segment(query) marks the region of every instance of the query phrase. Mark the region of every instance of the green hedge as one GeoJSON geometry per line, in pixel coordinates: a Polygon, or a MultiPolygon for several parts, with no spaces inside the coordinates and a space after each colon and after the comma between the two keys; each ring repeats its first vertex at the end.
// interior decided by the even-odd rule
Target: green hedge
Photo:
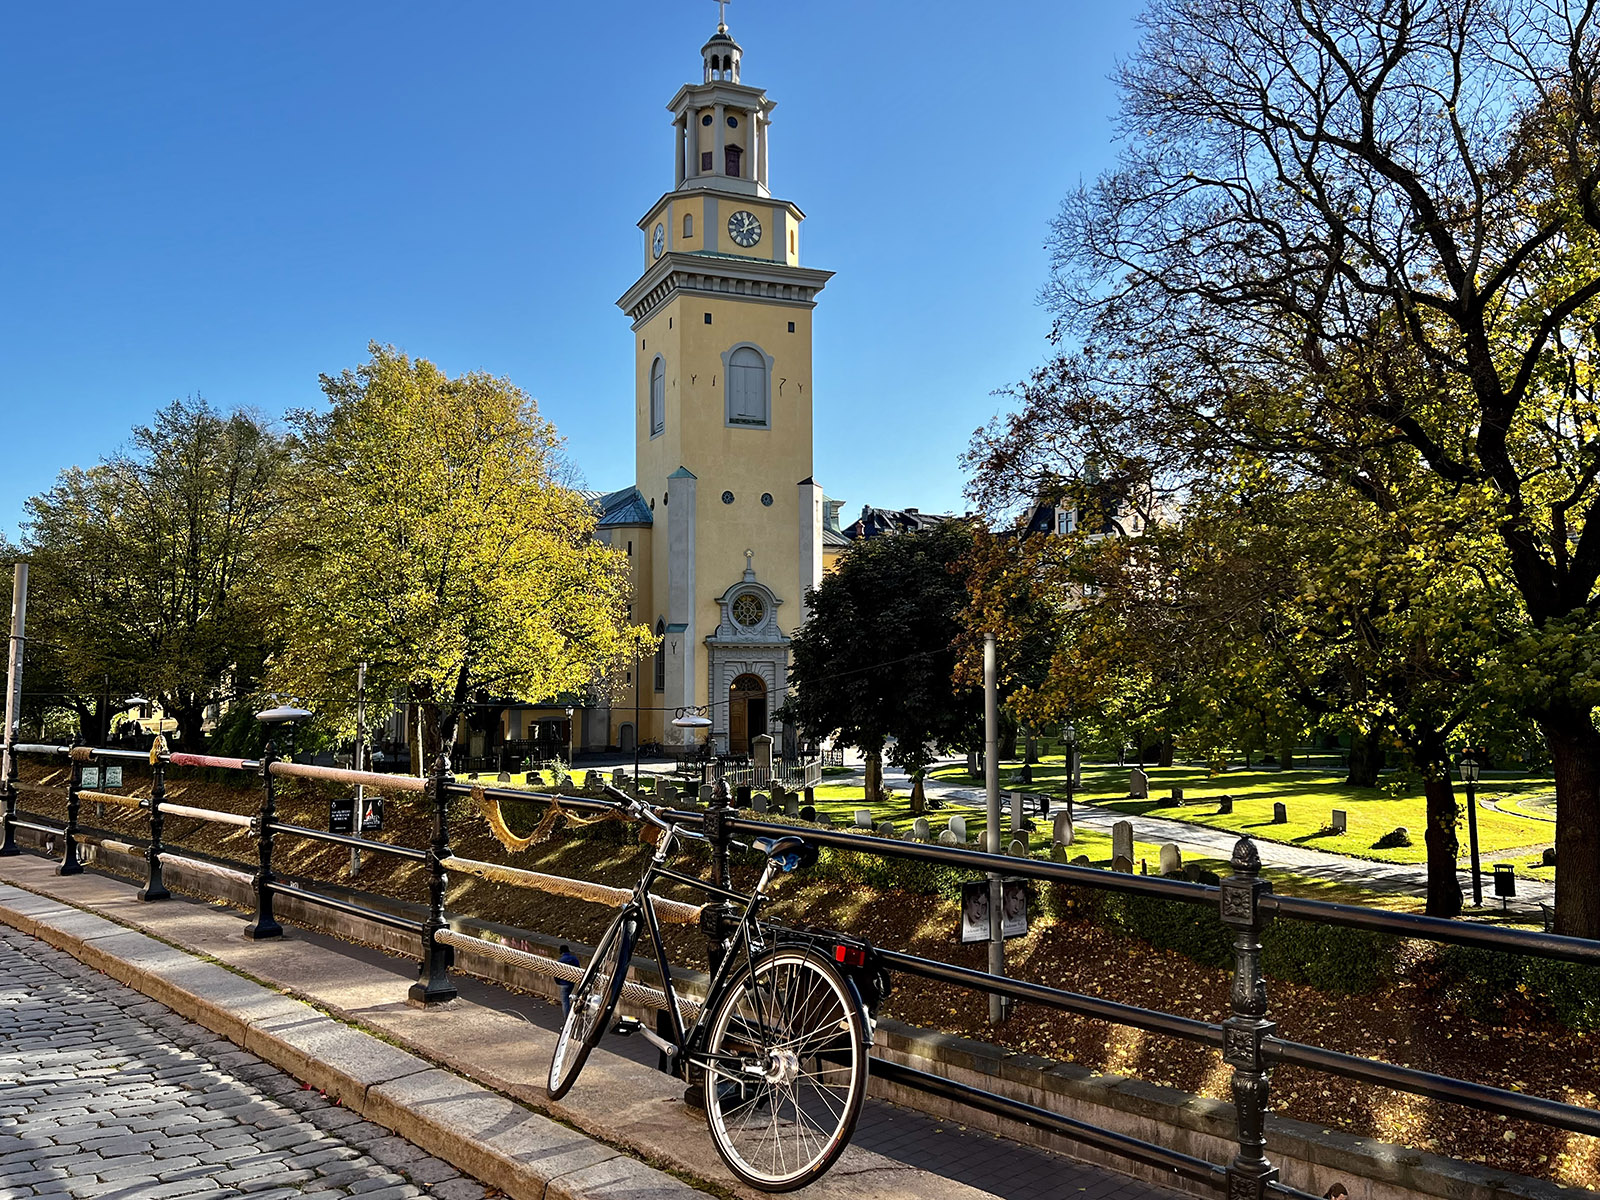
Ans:
{"type": "Polygon", "coordinates": [[[1471,947],[1441,946],[1426,965],[1427,981],[1440,993],[1444,1002],[1475,1019],[1497,1024],[1518,1024],[1530,1017],[1553,1020],[1580,1032],[1600,1031],[1600,968],[1471,947]]]}

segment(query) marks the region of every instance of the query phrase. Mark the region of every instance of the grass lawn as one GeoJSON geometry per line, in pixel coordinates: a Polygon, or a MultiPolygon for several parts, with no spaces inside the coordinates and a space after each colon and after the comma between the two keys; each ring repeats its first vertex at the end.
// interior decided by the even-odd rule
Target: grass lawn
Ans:
{"type": "MultiPolygon", "coordinates": [[[[1151,795],[1146,801],[1127,798],[1128,768],[1085,764],[1079,797],[1115,811],[1183,821],[1269,840],[1320,849],[1355,857],[1407,864],[1425,863],[1425,804],[1420,788],[1397,796],[1382,788],[1348,787],[1343,782],[1343,772],[1236,770],[1214,777],[1202,767],[1147,768],[1151,795]],[[1379,850],[1372,845],[1381,835],[1403,825],[1411,832],[1413,846],[1379,850]],[[1335,807],[1347,812],[1347,831],[1340,836],[1325,831],[1335,807]],[[1232,814],[1218,815],[1215,801],[1225,794],[1235,799],[1232,814]],[[1287,823],[1273,824],[1274,803],[1286,805],[1287,823]],[[1182,789],[1187,803],[1180,805],[1169,799],[1174,786],[1182,789]]],[[[1540,848],[1553,843],[1553,823],[1479,807],[1478,816],[1480,846],[1484,857],[1526,848],[1527,853],[1509,855],[1521,874],[1538,878],[1545,869],[1528,867],[1540,848]]],[[[1503,804],[1521,797],[1548,794],[1552,786],[1548,778],[1484,778],[1478,792],[1503,804]]],[[[1062,762],[1036,764],[1031,786],[1015,782],[1021,764],[1007,764],[1002,773],[1002,786],[1065,793],[1065,768],[1062,762]]],[[[959,765],[937,769],[932,775],[938,782],[959,786],[983,785],[959,765]]],[[[1463,862],[1467,854],[1465,795],[1457,788],[1462,810],[1460,834],[1463,862]]]]}

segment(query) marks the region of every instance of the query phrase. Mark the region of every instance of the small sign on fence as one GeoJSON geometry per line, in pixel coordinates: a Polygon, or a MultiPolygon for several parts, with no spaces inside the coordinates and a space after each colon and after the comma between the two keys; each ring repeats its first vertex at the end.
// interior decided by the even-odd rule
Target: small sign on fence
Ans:
{"type": "Polygon", "coordinates": [[[354,796],[331,798],[329,804],[329,832],[348,835],[355,833],[355,823],[356,802],[354,796]]]}
{"type": "Polygon", "coordinates": [[[378,795],[365,796],[364,809],[361,822],[361,832],[368,832],[381,831],[383,824],[383,798],[378,795]]]}
{"type": "Polygon", "coordinates": [[[107,790],[120,789],[123,785],[123,768],[119,766],[106,766],[104,770],[103,788],[107,790]]]}
{"type": "Polygon", "coordinates": [[[92,790],[100,787],[100,771],[98,767],[90,767],[86,766],[81,769],[79,788],[92,790]]]}

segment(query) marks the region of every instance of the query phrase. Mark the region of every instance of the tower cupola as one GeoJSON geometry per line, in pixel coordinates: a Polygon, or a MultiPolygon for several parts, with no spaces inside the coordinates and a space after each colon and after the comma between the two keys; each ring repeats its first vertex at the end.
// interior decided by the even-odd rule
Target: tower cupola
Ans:
{"type": "Polygon", "coordinates": [[[730,35],[725,24],[719,22],[718,30],[702,48],[705,83],[722,82],[740,83],[740,69],[743,49],[730,35]]]}

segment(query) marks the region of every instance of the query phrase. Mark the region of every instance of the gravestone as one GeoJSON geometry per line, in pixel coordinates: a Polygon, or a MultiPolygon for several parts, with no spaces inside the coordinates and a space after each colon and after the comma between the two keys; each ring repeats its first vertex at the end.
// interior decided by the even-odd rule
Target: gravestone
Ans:
{"type": "Polygon", "coordinates": [[[678,789],[673,784],[663,784],[658,786],[658,797],[663,805],[670,807],[674,806],[678,800],[678,789]]]}
{"type": "Polygon", "coordinates": [[[1117,872],[1131,875],[1133,872],[1133,863],[1131,858],[1119,855],[1114,857],[1111,869],[1117,872]]]}
{"type": "Polygon", "coordinates": [[[707,806],[711,806],[715,801],[715,785],[707,783],[702,783],[698,789],[698,798],[700,803],[707,806]]]}
{"type": "Polygon", "coordinates": [[[800,814],[800,806],[798,797],[792,793],[786,795],[785,799],[784,810],[785,815],[792,818],[797,818],[800,814]]]}
{"type": "Polygon", "coordinates": [[[1166,876],[1182,874],[1183,868],[1180,848],[1176,844],[1168,843],[1160,846],[1160,874],[1166,876]]]}
{"type": "Polygon", "coordinates": [[[739,785],[734,788],[733,807],[740,809],[747,809],[751,807],[751,799],[752,791],[750,785],[739,785]]]}
{"type": "Polygon", "coordinates": [[[940,832],[938,836],[938,844],[948,846],[955,846],[959,844],[957,838],[951,830],[947,829],[940,832]]]}
{"type": "Polygon", "coordinates": [[[799,808],[799,819],[808,823],[816,823],[817,818],[817,814],[814,806],[808,804],[799,808]]]}
{"type": "Polygon", "coordinates": [[[1143,770],[1135,768],[1130,774],[1128,798],[1139,799],[1148,798],[1148,776],[1143,770]]]}
{"type": "Polygon", "coordinates": [[[1053,844],[1050,849],[1050,855],[1051,861],[1064,864],[1068,862],[1067,853],[1067,847],[1059,844],[1053,844]]]}
{"type": "Polygon", "coordinates": [[[1330,828],[1337,833],[1346,833],[1348,827],[1347,814],[1346,810],[1333,809],[1331,815],[1330,828]]]}
{"type": "Polygon", "coordinates": [[[869,830],[873,828],[872,815],[870,809],[857,809],[854,814],[854,822],[856,827],[869,830]]]}
{"type": "Polygon", "coordinates": [[[1171,803],[1182,806],[1185,802],[1183,789],[1175,785],[1171,790],[1171,803]]]}
{"type": "MultiPolygon", "coordinates": [[[[496,778],[498,783],[507,784],[511,783],[511,777],[509,772],[501,769],[496,778]]],[[[542,780],[538,782],[542,785],[542,780]]]]}
{"type": "Polygon", "coordinates": [[[1070,865],[1082,867],[1091,867],[1093,864],[1087,855],[1079,855],[1072,859],[1070,865]]]}
{"type": "Polygon", "coordinates": [[[751,762],[760,778],[770,778],[773,756],[773,744],[774,740],[770,734],[762,734],[751,739],[751,762]]]}
{"type": "Polygon", "coordinates": [[[918,816],[914,821],[912,828],[912,840],[927,843],[932,840],[931,830],[926,818],[918,816]]]}
{"type": "Polygon", "coordinates": [[[891,839],[896,839],[898,836],[894,823],[890,820],[885,820],[879,824],[877,831],[880,836],[891,839]]]}
{"type": "Polygon", "coordinates": [[[965,818],[959,815],[950,817],[948,825],[948,830],[956,840],[958,844],[966,845],[969,840],[965,818]]]}
{"type": "Polygon", "coordinates": [[[1016,857],[1028,857],[1028,848],[1027,843],[1015,839],[1010,842],[1006,852],[1009,856],[1016,857]]]}
{"type": "Polygon", "coordinates": [[[770,811],[775,812],[783,811],[786,792],[780,783],[773,782],[770,787],[770,811]]]}
{"type": "Polygon", "coordinates": [[[810,786],[804,787],[804,804],[814,806],[815,803],[814,788],[810,786]]]}
{"type": "Polygon", "coordinates": [[[604,777],[602,772],[590,769],[585,772],[583,787],[585,791],[599,792],[603,790],[604,784],[604,777]]]}
{"type": "Polygon", "coordinates": [[[768,800],[766,796],[762,794],[755,794],[752,799],[753,810],[757,814],[766,814],[768,811],[768,800]]]}
{"type": "Polygon", "coordinates": [[[1231,795],[1225,794],[1219,798],[1218,815],[1225,815],[1232,814],[1234,801],[1231,795]]]}
{"type": "Polygon", "coordinates": [[[613,770],[611,784],[618,789],[626,786],[630,779],[628,772],[620,768],[613,770]]]}
{"type": "Polygon", "coordinates": [[[1053,818],[1052,833],[1052,843],[1063,847],[1073,845],[1075,833],[1072,815],[1068,810],[1059,810],[1053,818]]]}
{"type": "Polygon", "coordinates": [[[1117,822],[1113,825],[1112,836],[1113,843],[1112,852],[1113,859],[1119,858],[1128,860],[1130,873],[1133,854],[1134,839],[1132,824],[1126,820],[1117,822]]]}
{"type": "Polygon", "coordinates": [[[1024,793],[1017,791],[1009,793],[1010,807],[1010,820],[1013,833],[1027,828],[1025,818],[1023,813],[1024,793]]]}
{"type": "Polygon", "coordinates": [[[1275,802],[1274,807],[1273,824],[1283,824],[1287,823],[1287,814],[1286,805],[1282,802],[1275,802]]]}

